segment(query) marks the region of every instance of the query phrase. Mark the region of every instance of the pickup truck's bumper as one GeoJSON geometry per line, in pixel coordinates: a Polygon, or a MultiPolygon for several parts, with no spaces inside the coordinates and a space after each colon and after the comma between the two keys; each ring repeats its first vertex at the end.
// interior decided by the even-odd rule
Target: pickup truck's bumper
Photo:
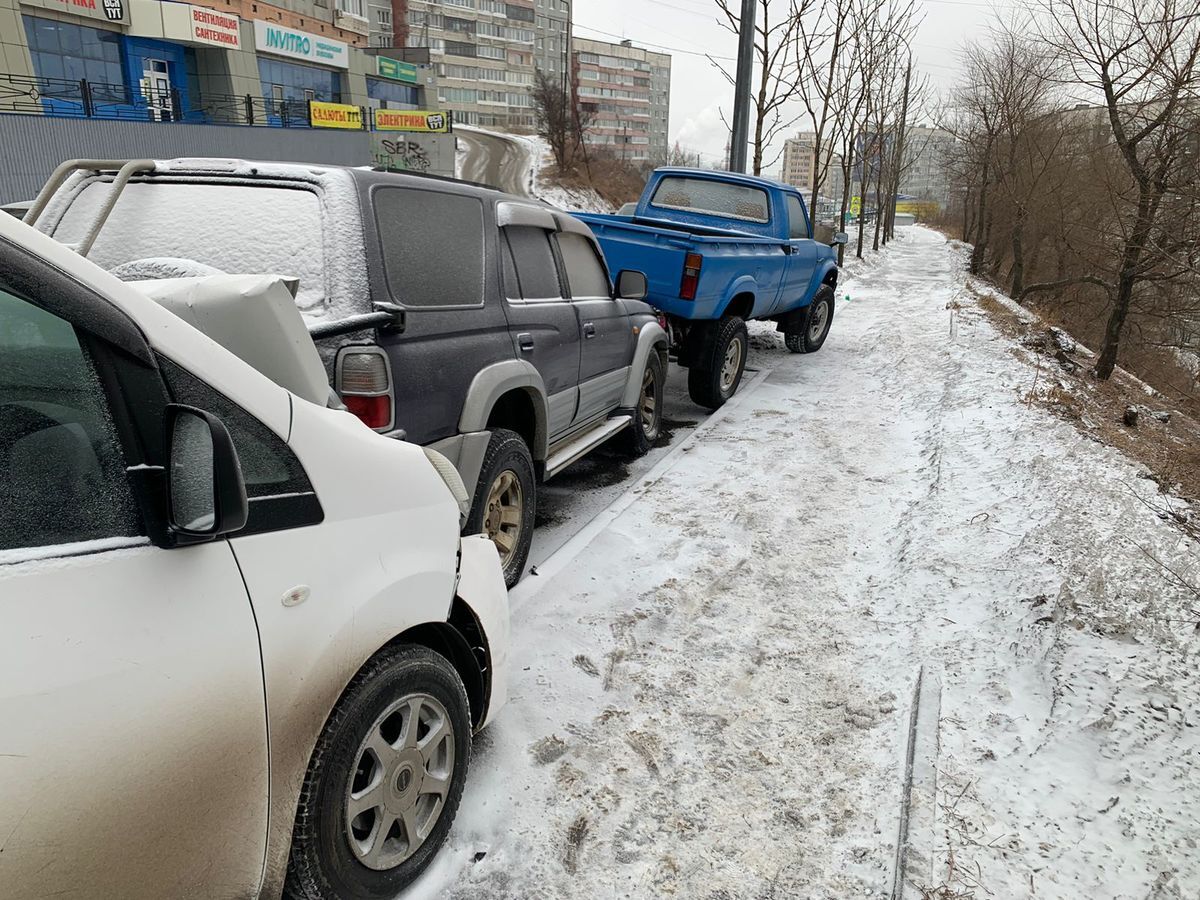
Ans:
{"type": "Polygon", "coordinates": [[[508,596],[498,554],[494,544],[483,535],[462,538],[462,555],[458,595],[470,608],[481,625],[487,645],[490,670],[490,691],[487,709],[480,723],[481,728],[489,724],[506,701],[509,676],[510,622],[508,596]]]}

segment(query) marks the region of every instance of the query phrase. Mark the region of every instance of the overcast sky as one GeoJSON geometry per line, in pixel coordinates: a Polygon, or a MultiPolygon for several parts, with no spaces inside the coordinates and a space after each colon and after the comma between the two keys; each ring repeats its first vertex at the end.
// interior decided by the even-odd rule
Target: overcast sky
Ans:
{"type": "MultiPolygon", "coordinates": [[[[628,38],[639,45],[672,53],[673,59],[670,139],[715,161],[724,157],[727,131],[721,120],[722,109],[728,119],[732,108],[732,87],[704,56],[711,53],[733,72],[737,38],[717,24],[715,0],[575,0],[575,26],[577,35],[612,41],[628,38]]],[[[915,46],[918,68],[928,75],[936,88],[951,84],[958,66],[958,51],[963,42],[982,35],[998,5],[980,0],[920,0],[926,16],[915,46]]]]}

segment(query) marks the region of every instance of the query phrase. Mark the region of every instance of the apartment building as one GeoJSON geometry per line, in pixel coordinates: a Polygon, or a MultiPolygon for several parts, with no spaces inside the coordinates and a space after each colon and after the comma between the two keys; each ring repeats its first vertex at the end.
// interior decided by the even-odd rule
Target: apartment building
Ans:
{"type": "Polygon", "coordinates": [[[618,44],[576,37],[573,42],[575,74],[580,105],[593,116],[587,139],[588,145],[605,148],[630,163],[658,164],[666,160],[668,153],[671,55],[635,47],[629,40],[618,44]]]}
{"type": "Polygon", "coordinates": [[[535,0],[535,67],[555,80],[560,80],[570,72],[571,44],[572,0],[535,0]]]}
{"type": "Polygon", "coordinates": [[[951,133],[941,129],[924,126],[912,126],[907,131],[905,137],[906,168],[901,179],[900,193],[925,201],[935,202],[943,206],[950,202],[952,187],[948,163],[954,150],[955,138],[951,133]]]}
{"type": "Polygon", "coordinates": [[[815,132],[801,132],[785,142],[782,163],[781,181],[807,192],[811,192],[815,166],[816,136],[815,132]]]}
{"type": "Polygon", "coordinates": [[[440,107],[453,111],[456,122],[481,126],[531,130],[537,125],[531,94],[539,61],[555,57],[561,70],[562,41],[570,12],[568,0],[393,0],[394,39],[399,46],[427,49],[440,79],[440,107]],[[551,23],[562,23],[562,32],[555,31],[551,23]],[[545,34],[539,34],[538,21],[544,22],[545,34]]]}

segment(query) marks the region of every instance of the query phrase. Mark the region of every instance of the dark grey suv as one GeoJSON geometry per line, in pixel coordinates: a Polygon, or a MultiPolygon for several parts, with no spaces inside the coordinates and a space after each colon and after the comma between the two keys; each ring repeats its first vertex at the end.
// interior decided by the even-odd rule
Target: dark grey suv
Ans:
{"type": "Polygon", "coordinates": [[[273,273],[297,278],[296,301],[321,345],[340,401],[373,428],[439,451],[455,465],[473,499],[464,532],[489,534],[499,548],[510,587],[521,577],[530,547],[538,480],[550,477],[617,434],[635,455],[646,452],[659,435],[668,339],[644,297],[645,277],[637,272],[622,272],[614,285],[592,232],[580,220],[540,203],[459,182],[368,170],[226,160],[187,160],[65,163],[39,199],[48,201],[35,224],[126,280],[213,274],[273,273]]]}

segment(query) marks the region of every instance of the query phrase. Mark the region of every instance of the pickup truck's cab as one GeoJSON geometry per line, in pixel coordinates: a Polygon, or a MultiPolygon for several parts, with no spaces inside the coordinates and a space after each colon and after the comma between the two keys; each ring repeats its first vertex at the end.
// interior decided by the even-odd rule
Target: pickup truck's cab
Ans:
{"type": "Polygon", "coordinates": [[[524,571],[532,537],[537,485],[613,436],[620,436],[635,455],[646,452],[659,435],[668,338],[652,309],[642,301],[646,282],[636,271],[611,275],[595,238],[580,220],[538,202],[459,182],[372,170],[242,161],[192,160],[79,163],[52,178],[32,211],[38,228],[71,245],[86,243],[89,258],[126,279],[216,271],[233,274],[273,273],[297,277],[296,301],[326,355],[331,380],[343,402],[374,429],[441,452],[456,466],[473,501],[466,529],[490,535],[501,550],[507,582],[513,585],[524,571]],[[104,209],[113,187],[122,188],[110,210],[104,209]]]}
{"type": "Polygon", "coordinates": [[[715,409],[735,393],[745,365],[747,344],[746,319],[774,320],[792,352],[814,352],[822,347],[832,322],[838,270],[833,248],[814,239],[813,228],[802,195],[793,187],[766,179],[730,173],[664,167],[653,174],[632,216],[580,215],[592,228],[612,265],[646,272],[649,285],[648,301],[668,318],[679,363],[689,369],[689,391],[696,402],[715,409]]]}

